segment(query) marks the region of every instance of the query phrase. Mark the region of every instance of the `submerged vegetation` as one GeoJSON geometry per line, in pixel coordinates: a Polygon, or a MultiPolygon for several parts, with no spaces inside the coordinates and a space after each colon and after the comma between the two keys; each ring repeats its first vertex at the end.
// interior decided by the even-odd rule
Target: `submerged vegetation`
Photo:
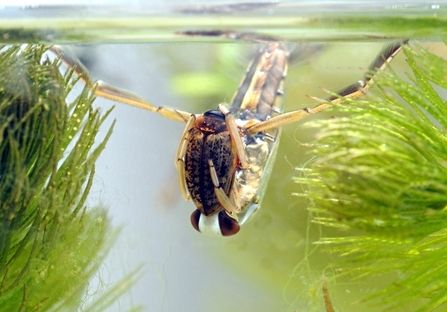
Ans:
{"type": "Polygon", "coordinates": [[[312,154],[315,158],[303,171],[297,181],[307,186],[307,191],[298,195],[310,198],[315,223],[342,229],[361,230],[363,234],[352,236],[347,232],[339,237],[323,237],[318,243],[327,247],[345,260],[342,264],[334,264],[339,275],[349,275],[356,279],[391,272],[398,273],[393,283],[384,289],[375,292],[365,299],[370,304],[376,304],[389,309],[411,305],[418,311],[426,311],[446,306],[447,299],[445,275],[447,271],[445,264],[447,252],[447,119],[447,104],[445,99],[447,86],[447,64],[444,58],[434,55],[419,46],[403,49],[411,71],[404,80],[391,69],[378,75],[372,96],[358,101],[346,100],[347,104],[334,107],[334,114],[341,116],[346,113],[348,117],[315,121],[307,124],[317,130],[316,140],[312,145],[312,154]]]}
{"type": "Polygon", "coordinates": [[[95,275],[114,239],[106,212],[99,207],[87,208],[86,200],[94,178],[94,164],[112,131],[113,124],[101,142],[95,144],[95,138],[108,112],[102,116],[91,105],[94,99],[86,88],[76,97],[70,94],[76,82],[70,69],[61,75],[59,58],[52,60],[45,56],[46,47],[38,45],[2,47],[0,51],[0,199],[0,311],[59,310],[82,310],[101,311],[126,290],[134,275],[91,299],[86,293],[95,293],[97,289],[89,289],[89,281],[95,275]]]}

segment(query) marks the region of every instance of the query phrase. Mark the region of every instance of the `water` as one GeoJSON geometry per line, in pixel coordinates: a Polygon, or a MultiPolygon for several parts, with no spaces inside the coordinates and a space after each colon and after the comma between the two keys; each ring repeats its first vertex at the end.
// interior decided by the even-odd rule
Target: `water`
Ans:
{"type": "Polygon", "coordinates": [[[280,3],[248,4],[243,2],[238,5],[232,5],[209,1],[205,4],[198,2],[183,3],[179,1],[159,2],[142,2],[135,0],[106,2],[78,1],[57,6],[39,6],[34,2],[29,3],[32,7],[20,6],[20,1],[13,6],[7,6],[0,10],[0,31],[4,41],[10,42],[75,43],[124,43],[216,41],[210,38],[183,38],[176,35],[177,31],[194,30],[231,30],[239,32],[255,32],[278,37],[288,41],[356,40],[393,38],[427,38],[445,35],[446,7],[435,2],[423,0],[417,2],[376,0],[375,2],[331,1],[308,2],[284,1],[280,3]]]}
{"type": "MultiPolygon", "coordinates": [[[[290,195],[300,189],[293,183],[294,167],[300,166],[310,158],[300,144],[312,140],[312,133],[302,130],[299,123],[284,127],[279,153],[262,209],[236,236],[226,239],[213,239],[197,233],[190,227],[189,216],[194,209],[193,203],[183,201],[178,191],[173,158],[184,126],[151,113],[117,103],[110,119],[118,121],[112,137],[97,164],[97,184],[91,200],[99,200],[107,206],[114,223],[123,228],[119,241],[112,252],[107,267],[112,280],[140,264],[144,264],[144,275],[130,293],[133,303],[142,303],[154,311],[180,310],[186,306],[198,311],[250,310],[267,311],[300,307],[319,309],[324,305],[321,296],[311,297],[312,289],[319,291],[321,271],[330,263],[328,254],[323,256],[319,252],[306,259],[307,231],[310,227],[310,242],[319,239],[318,227],[310,225],[306,202],[290,195]],[[310,268],[301,265],[298,270],[293,269],[304,260],[310,262],[310,268]],[[233,299],[222,302],[223,294],[233,299]],[[290,307],[288,302],[299,301],[290,307]]],[[[257,45],[238,44],[214,45],[210,44],[152,45],[96,45],[83,49],[81,54],[89,57],[94,77],[135,92],[157,104],[195,112],[201,112],[214,107],[222,101],[229,101],[237,87],[253,50],[257,45]],[[176,83],[201,76],[217,75],[221,77],[220,92],[210,94],[211,85],[195,85],[187,93],[191,96],[174,93],[176,83]],[[223,54],[235,55],[235,59],[223,60],[223,54]]],[[[322,50],[302,64],[291,63],[286,84],[286,110],[296,109],[314,104],[305,95],[326,96],[320,87],[336,90],[357,80],[381,48],[382,43],[339,43],[322,45],[322,50]]],[[[360,297],[357,284],[333,291],[336,302],[351,302],[360,297]]],[[[98,98],[95,105],[106,109],[115,103],[98,98]]],[[[315,118],[330,118],[331,113],[323,113],[315,118]]],[[[396,68],[405,61],[400,57],[395,60],[396,68]]],[[[128,305],[127,299],[121,299],[122,308],[128,305]]]]}
{"type": "MultiPolygon", "coordinates": [[[[123,228],[119,240],[107,259],[100,278],[112,283],[142,263],[144,274],[136,285],[112,310],[125,310],[133,304],[144,304],[146,311],[276,311],[280,309],[320,310],[324,308],[319,284],[325,268],[335,259],[318,251],[311,256],[307,253],[308,242],[320,238],[319,228],[310,225],[306,202],[290,195],[298,189],[292,180],[294,169],[309,159],[300,143],[309,141],[313,134],[301,129],[299,124],[285,127],[278,157],[262,209],[253,221],[243,227],[241,233],[229,239],[212,239],[196,233],[189,224],[189,215],[194,210],[193,203],[184,203],[178,191],[173,157],[184,126],[138,109],[117,104],[109,120],[118,119],[114,133],[97,164],[96,183],[90,197],[90,204],[104,203],[114,224],[123,228]]],[[[291,64],[286,84],[286,111],[312,105],[306,94],[324,97],[320,87],[337,90],[359,79],[384,42],[384,37],[437,39],[445,34],[436,26],[444,23],[446,9],[423,2],[411,7],[381,1],[368,6],[362,4],[333,6],[328,2],[321,2],[317,5],[287,3],[231,15],[225,14],[209,15],[173,12],[171,6],[118,9],[79,7],[70,11],[63,7],[37,10],[41,20],[33,21],[36,10],[2,10],[9,17],[0,19],[0,26],[5,42],[89,43],[78,51],[92,71],[93,77],[132,91],[158,105],[168,106],[197,113],[214,107],[222,101],[230,100],[245,70],[253,44],[239,43],[210,44],[220,40],[215,38],[180,38],[172,32],[200,27],[252,31],[278,36],[292,42],[304,39],[308,41],[326,41],[321,51],[302,64],[291,64]],[[206,81],[218,75],[217,85],[181,84],[187,81],[206,81]],[[267,16],[271,24],[265,26],[267,16]]],[[[336,307],[345,311],[355,311],[350,304],[366,293],[369,287],[381,287],[389,281],[385,278],[368,283],[329,286],[336,307]]],[[[106,109],[116,104],[99,98],[94,105],[106,109]]],[[[405,64],[404,57],[398,57],[393,64],[397,68],[405,64]]],[[[323,113],[315,118],[329,118],[331,113],[323,113]]]]}

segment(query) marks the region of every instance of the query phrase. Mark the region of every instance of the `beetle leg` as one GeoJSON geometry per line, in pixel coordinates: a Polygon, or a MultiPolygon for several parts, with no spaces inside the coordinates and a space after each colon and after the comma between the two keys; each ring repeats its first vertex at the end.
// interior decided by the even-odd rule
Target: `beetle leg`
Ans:
{"type": "Polygon", "coordinates": [[[76,75],[80,76],[80,80],[97,96],[114,101],[155,112],[166,118],[176,121],[186,123],[189,119],[191,113],[182,111],[153,105],[137,95],[127,90],[115,87],[105,82],[100,80],[95,83],[91,82],[88,71],[84,65],[80,61],[77,57],[68,53],[60,46],[54,45],[50,50],[57,55],[61,55],[61,59],[69,68],[73,68],[76,75]]]}
{"type": "Polygon", "coordinates": [[[392,59],[397,55],[404,45],[408,43],[408,39],[401,41],[395,41],[385,47],[373,61],[370,65],[368,71],[363,80],[361,80],[337,92],[337,96],[331,96],[328,100],[321,103],[312,108],[306,108],[281,114],[264,121],[253,124],[247,124],[245,130],[250,134],[254,134],[263,131],[280,127],[292,123],[296,122],[305,118],[312,114],[318,113],[331,107],[337,103],[343,103],[343,98],[342,97],[354,99],[362,96],[367,92],[374,82],[374,78],[376,74],[384,70],[392,59]]]}
{"type": "Polygon", "coordinates": [[[245,151],[243,142],[239,133],[238,127],[235,121],[234,117],[229,111],[223,104],[219,104],[218,108],[225,116],[225,122],[229,131],[232,142],[236,147],[237,153],[240,163],[240,168],[244,169],[248,168],[248,160],[245,151]]]}
{"type": "MultiPolygon", "coordinates": [[[[209,159],[208,162],[210,169],[210,173],[211,177],[214,187],[214,191],[217,198],[219,202],[222,206],[228,213],[229,215],[233,217],[233,215],[240,213],[241,209],[241,208],[231,201],[231,200],[220,186],[218,179],[218,178],[214,165],[211,159],[209,159]]],[[[234,188],[234,183],[233,186],[234,188]]]]}
{"type": "Polygon", "coordinates": [[[154,106],[145,100],[133,93],[124,89],[119,88],[111,85],[103,81],[97,81],[97,86],[94,92],[96,96],[115,101],[147,110],[157,113],[166,118],[175,121],[184,123],[188,120],[191,113],[169,108],[158,106],[159,107],[154,106]]]}
{"type": "Polygon", "coordinates": [[[238,190],[237,185],[236,179],[234,179],[233,184],[231,188],[229,198],[230,196],[230,200],[232,203],[236,203],[236,207],[240,207],[240,195],[238,190]]]}
{"type": "Polygon", "coordinates": [[[196,116],[191,114],[188,120],[184,130],[176,153],[175,160],[175,166],[177,170],[177,175],[181,193],[184,199],[187,201],[190,199],[190,194],[187,188],[185,176],[185,157],[190,134],[189,130],[194,127],[196,120],[196,116]]]}

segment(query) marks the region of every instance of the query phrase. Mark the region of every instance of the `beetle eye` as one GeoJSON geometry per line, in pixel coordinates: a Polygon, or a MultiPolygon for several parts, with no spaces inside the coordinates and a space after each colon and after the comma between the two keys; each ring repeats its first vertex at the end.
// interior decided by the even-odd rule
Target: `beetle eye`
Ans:
{"type": "Polygon", "coordinates": [[[209,110],[205,112],[202,114],[206,117],[213,117],[224,120],[225,119],[225,115],[219,110],[209,110]]]}
{"type": "Polygon", "coordinates": [[[240,230],[240,226],[237,220],[231,217],[224,211],[219,212],[219,214],[208,216],[203,215],[199,210],[195,210],[191,215],[190,219],[193,227],[198,231],[204,234],[212,236],[230,236],[236,234],[240,230]]]}
{"type": "Polygon", "coordinates": [[[240,226],[237,220],[231,217],[230,217],[224,210],[219,213],[219,225],[223,236],[230,236],[235,234],[239,232],[240,228],[240,226]]]}
{"type": "Polygon", "coordinates": [[[201,212],[199,210],[195,210],[191,215],[190,219],[191,221],[192,226],[199,232],[201,232],[199,228],[199,224],[201,215],[201,212]]]}

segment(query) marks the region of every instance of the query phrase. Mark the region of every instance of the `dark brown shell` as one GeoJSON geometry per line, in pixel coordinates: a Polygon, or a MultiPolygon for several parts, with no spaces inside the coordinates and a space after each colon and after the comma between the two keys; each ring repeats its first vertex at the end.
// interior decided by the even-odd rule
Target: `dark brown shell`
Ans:
{"type": "Polygon", "coordinates": [[[214,214],[224,209],[216,197],[214,191],[214,185],[211,178],[209,164],[208,160],[212,160],[218,177],[219,183],[224,192],[229,196],[234,181],[235,173],[238,163],[236,150],[233,146],[229,132],[227,130],[219,132],[202,131],[199,127],[194,127],[190,129],[190,137],[187,148],[185,158],[185,177],[187,187],[192,199],[198,210],[202,212],[206,216],[214,214]]]}

